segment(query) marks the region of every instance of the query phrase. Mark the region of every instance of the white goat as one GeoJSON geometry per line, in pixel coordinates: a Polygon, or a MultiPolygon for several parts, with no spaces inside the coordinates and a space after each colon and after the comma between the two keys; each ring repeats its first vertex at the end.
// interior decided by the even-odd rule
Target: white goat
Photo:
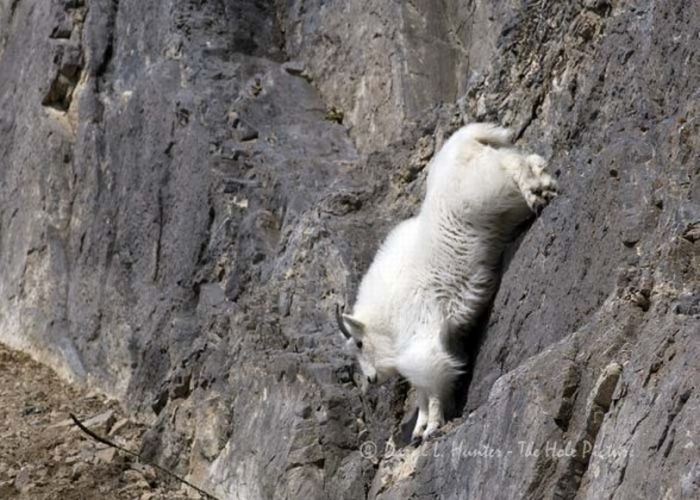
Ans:
{"type": "Polygon", "coordinates": [[[419,413],[412,437],[426,439],[444,423],[443,405],[457,376],[461,373],[462,363],[447,351],[445,339],[458,328],[472,326],[495,292],[502,253],[517,226],[542,209],[557,193],[556,183],[545,171],[545,159],[536,155],[525,155],[512,148],[509,131],[494,125],[477,123],[465,126],[452,135],[433,159],[429,167],[426,196],[418,215],[402,222],[389,234],[364,277],[351,315],[336,312],[339,328],[356,354],[367,383],[381,382],[390,376],[400,374],[416,388],[419,413]]]}

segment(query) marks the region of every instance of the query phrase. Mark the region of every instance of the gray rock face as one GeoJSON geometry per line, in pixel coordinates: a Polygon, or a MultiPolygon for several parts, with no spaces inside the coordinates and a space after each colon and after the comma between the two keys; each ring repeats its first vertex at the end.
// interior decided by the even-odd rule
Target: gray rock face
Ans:
{"type": "Polygon", "coordinates": [[[699,439],[700,195],[700,105],[700,13],[682,1],[653,1],[640,6],[619,2],[447,2],[273,1],[0,0],[0,340],[29,352],[67,376],[115,395],[152,427],[141,451],[223,498],[695,498],[700,494],[699,439]],[[547,156],[564,192],[519,238],[505,257],[502,284],[481,331],[468,332],[469,372],[456,392],[457,411],[441,436],[416,448],[405,445],[405,429],[414,412],[406,386],[398,380],[362,396],[354,383],[355,372],[331,320],[334,304],[351,301],[361,275],[388,228],[417,209],[429,159],[447,135],[465,121],[492,120],[514,128],[519,144],[547,156]]]}

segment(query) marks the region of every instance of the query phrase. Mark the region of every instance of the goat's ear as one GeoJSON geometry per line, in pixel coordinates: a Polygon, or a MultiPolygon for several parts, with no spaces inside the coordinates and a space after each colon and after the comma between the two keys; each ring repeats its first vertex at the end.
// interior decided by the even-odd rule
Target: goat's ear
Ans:
{"type": "Polygon", "coordinates": [[[364,323],[363,323],[350,315],[346,314],[343,314],[342,317],[346,325],[350,328],[351,332],[354,336],[362,336],[364,333],[365,327],[364,323]]]}

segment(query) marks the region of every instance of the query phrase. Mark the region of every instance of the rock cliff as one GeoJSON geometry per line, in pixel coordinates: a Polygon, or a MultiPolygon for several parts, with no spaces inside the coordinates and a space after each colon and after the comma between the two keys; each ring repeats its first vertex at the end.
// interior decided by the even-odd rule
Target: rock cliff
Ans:
{"type": "Polygon", "coordinates": [[[92,385],[116,397],[151,427],[141,451],[223,498],[695,498],[699,497],[700,325],[700,11],[679,0],[634,3],[615,0],[543,1],[177,0],[0,0],[0,341],[26,351],[76,382],[92,385]],[[416,448],[405,445],[412,396],[399,380],[362,396],[353,382],[355,374],[331,319],[335,303],[351,302],[360,277],[389,227],[416,210],[424,187],[426,163],[448,134],[466,121],[496,121],[514,129],[519,145],[547,157],[564,193],[522,234],[505,257],[502,282],[488,319],[469,339],[470,370],[456,395],[457,411],[441,436],[416,448]]]}

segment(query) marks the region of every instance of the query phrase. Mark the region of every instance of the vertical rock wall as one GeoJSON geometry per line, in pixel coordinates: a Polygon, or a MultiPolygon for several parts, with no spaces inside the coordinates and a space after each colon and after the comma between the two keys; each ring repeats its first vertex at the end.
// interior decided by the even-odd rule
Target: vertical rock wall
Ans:
{"type": "Polygon", "coordinates": [[[699,13],[683,2],[582,2],[272,1],[0,0],[0,339],[54,366],[64,375],[113,394],[153,427],[141,451],[226,498],[513,498],[696,497],[700,488],[700,470],[697,465],[700,297],[698,251],[700,215],[698,89],[700,78],[699,13]],[[427,162],[446,136],[464,121],[494,120],[514,128],[519,144],[546,156],[564,191],[509,251],[500,291],[482,332],[473,332],[471,383],[456,396],[467,404],[440,437],[417,448],[403,448],[401,427],[413,414],[406,385],[396,381],[361,397],[353,382],[354,371],[330,318],[335,303],[351,301],[361,275],[390,225],[416,211],[423,189],[427,162]],[[374,459],[363,457],[361,443],[378,445],[374,459]]]}

